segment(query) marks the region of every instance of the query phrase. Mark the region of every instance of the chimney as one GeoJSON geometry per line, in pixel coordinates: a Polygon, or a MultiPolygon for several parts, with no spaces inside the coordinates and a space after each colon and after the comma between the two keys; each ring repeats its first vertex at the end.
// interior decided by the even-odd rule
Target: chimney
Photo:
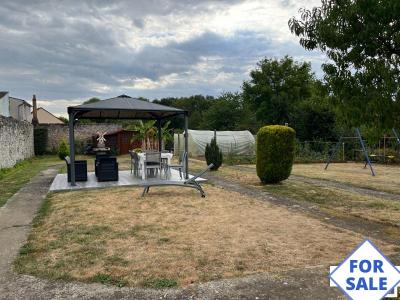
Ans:
{"type": "Polygon", "coordinates": [[[32,120],[32,124],[35,125],[33,126],[38,125],[39,121],[38,123],[37,112],[37,106],[36,97],[37,96],[33,95],[32,102],[33,107],[32,120]]]}

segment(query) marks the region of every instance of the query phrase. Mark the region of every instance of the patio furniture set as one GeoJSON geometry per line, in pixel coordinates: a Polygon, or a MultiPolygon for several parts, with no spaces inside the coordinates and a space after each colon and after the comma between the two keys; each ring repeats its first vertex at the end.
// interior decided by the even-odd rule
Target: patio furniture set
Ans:
{"type": "Polygon", "coordinates": [[[155,151],[146,151],[139,153],[133,152],[135,151],[130,151],[131,159],[131,173],[137,176],[141,175],[142,180],[147,180],[148,174],[155,175],[164,173],[166,179],[171,173],[171,169],[173,168],[179,171],[180,178],[182,179],[182,175],[185,171],[184,164],[187,154],[184,151],[179,158],[179,163],[174,166],[171,162],[173,155],[167,151],[163,151],[159,152],[155,151]]]}
{"type": "MultiPolygon", "coordinates": [[[[107,154],[97,154],[95,160],[95,174],[97,178],[97,181],[101,182],[106,181],[118,181],[119,177],[118,176],[118,163],[116,157],[111,156],[107,154]]],[[[87,171],[87,160],[75,160],[74,166],[75,174],[75,181],[87,181],[88,177],[87,176],[88,172],[87,171]]],[[[67,174],[68,182],[71,182],[71,163],[70,158],[68,155],[65,159],[67,166],[67,174]]]]}
{"type": "MultiPolygon", "coordinates": [[[[214,165],[210,164],[203,172],[183,180],[185,172],[184,162],[187,156],[187,152],[183,152],[180,156],[178,164],[171,164],[172,154],[168,152],[163,152],[149,151],[138,153],[130,151],[131,161],[131,168],[130,172],[134,177],[142,180],[143,192],[142,197],[149,193],[150,187],[159,186],[177,186],[193,188],[199,191],[202,197],[206,196],[201,186],[196,180],[206,173],[214,165]],[[179,179],[170,179],[172,169],[179,171],[179,179]]],[[[95,174],[97,182],[112,181],[119,181],[118,163],[116,158],[107,154],[97,154],[95,160],[95,174]]],[[[78,182],[84,182],[88,180],[87,164],[87,160],[75,160],[75,180],[78,182]]],[[[68,182],[71,182],[71,164],[70,159],[67,155],[65,159],[67,166],[67,174],[68,182]]]]}
{"type": "MultiPolygon", "coordinates": [[[[181,179],[184,172],[184,160],[186,156],[186,151],[181,155],[179,160],[179,164],[172,165],[171,162],[173,155],[166,151],[161,152],[153,151],[146,151],[139,153],[130,150],[131,162],[131,172],[134,176],[141,177],[142,180],[147,180],[149,176],[161,178],[163,174],[165,179],[167,179],[171,173],[171,168],[178,169],[181,179]]],[[[95,174],[98,182],[109,181],[118,181],[118,165],[117,158],[108,154],[101,153],[103,154],[97,154],[95,158],[95,174]]],[[[75,160],[75,181],[87,181],[87,160],[75,160]]],[[[66,156],[65,160],[67,165],[68,182],[71,182],[71,166],[70,157],[66,156]]]]}
{"type": "MultiPolygon", "coordinates": [[[[79,185],[75,182],[87,179],[87,163],[84,161],[79,161],[75,160],[75,142],[74,144],[75,125],[78,120],[85,119],[92,119],[151,120],[156,120],[157,127],[158,147],[158,152],[131,153],[131,172],[136,175],[129,178],[124,177],[126,171],[120,172],[120,180],[118,180],[118,164],[116,158],[108,156],[104,157],[96,156],[95,167],[97,181],[108,180],[117,180],[116,185],[123,185],[130,184],[144,187],[143,195],[149,192],[150,187],[155,186],[166,186],[170,185],[188,187],[198,190],[204,198],[204,192],[198,182],[206,180],[199,177],[212,167],[212,163],[201,174],[193,176],[189,174],[188,145],[188,111],[172,107],[162,105],[123,95],[117,97],[91,103],[68,107],[69,125],[70,158],[66,160],[68,167],[68,180],[66,188],[78,188],[82,186],[89,186],[88,184],[79,185]],[[163,152],[161,147],[162,143],[162,124],[166,119],[183,117],[184,129],[184,139],[185,143],[184,150],[177,165],[171,165],[172,154],[163,152]],[[172,169],[179,171],[180,179],[176,176],[168,177],[172,169]],[[136,178],[141,175],[139,182],[133,182],[136,178]],[[161,176],[163,172],[166,176],[161,176]],[[149,172],[151,177],[148,178],[149,172]]],[[[101,185],[97,182],[93,182],[93,174],[90,174],[90,186],[101,185]]],[[[63,185],[58,180],[54,186],[63,185]]]]}

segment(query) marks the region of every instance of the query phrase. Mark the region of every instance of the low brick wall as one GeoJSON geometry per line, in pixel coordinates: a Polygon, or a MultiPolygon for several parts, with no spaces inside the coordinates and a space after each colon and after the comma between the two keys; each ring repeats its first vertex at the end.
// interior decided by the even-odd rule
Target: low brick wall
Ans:
{"type": "MultiPolygon", "coordinates": [[[[122,129],[121,125],[109,123],[101,123],[97,124],[79,124],[75,125],[75,140],[89,140],[94,135],[98,132],[105,132],[103,131],[111,132],[116,131],[122,129]]],[[[48,138],[47,151],[54,153],[58,151],[59,145],[62,140],[69,142],[69,129],[67,124],[49,124],[45,125],[39,125],[42,127],[46,127],[48,130],[48,138]]]]}
{"type": "Polygon", "coordinates": [[[5,117],[0,115],[0,168],[6,168],[13,167],[18,161],[26,159],[34,156],[34,144],[33,127],[30,123],[23,121],[19,121],[13,118],[9,117],[5,117]]]}

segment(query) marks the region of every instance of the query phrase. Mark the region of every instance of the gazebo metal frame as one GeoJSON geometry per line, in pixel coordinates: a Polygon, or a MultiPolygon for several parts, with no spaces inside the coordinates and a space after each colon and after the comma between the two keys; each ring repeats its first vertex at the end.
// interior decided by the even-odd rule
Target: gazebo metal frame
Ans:
{"type": "MultiPolygon", "coordinates": [[[[70,164],[71,172],[71,186],[75,186],[75,147],[74,142],[75,138],[74,133],[74,124],[80,119],[115,119],[148,120],[157,120],[159,152],[162,146],[161,125],[162,120],[178,116],[184,116],[184,122],[185,151],[188,152],[188,111],[172,107],[162,105],[131,97],[126,95],[122,95],[117,97],[99,101],[97,102],[68,107],[69,123],[70,164]]],[[[188,156],[186,156],[185,163],[185,179],[189,180],[189,169],[188,156]]]]}

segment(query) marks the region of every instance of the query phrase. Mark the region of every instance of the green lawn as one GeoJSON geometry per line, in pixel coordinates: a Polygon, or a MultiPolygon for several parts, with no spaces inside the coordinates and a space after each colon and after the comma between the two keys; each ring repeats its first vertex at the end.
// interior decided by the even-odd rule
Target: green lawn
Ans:
{"type": "Polygon", "coordinates": [[[18,163],[13,168],[1,169],[0,172],[0,207],[4,205],[10,197],[16,193],[19,189],[29,182],[31,178],[41,171],[49,167],[58,163],[60,164],[62,163],[57,156],[42,156],[25,160],[18,163]]]}

